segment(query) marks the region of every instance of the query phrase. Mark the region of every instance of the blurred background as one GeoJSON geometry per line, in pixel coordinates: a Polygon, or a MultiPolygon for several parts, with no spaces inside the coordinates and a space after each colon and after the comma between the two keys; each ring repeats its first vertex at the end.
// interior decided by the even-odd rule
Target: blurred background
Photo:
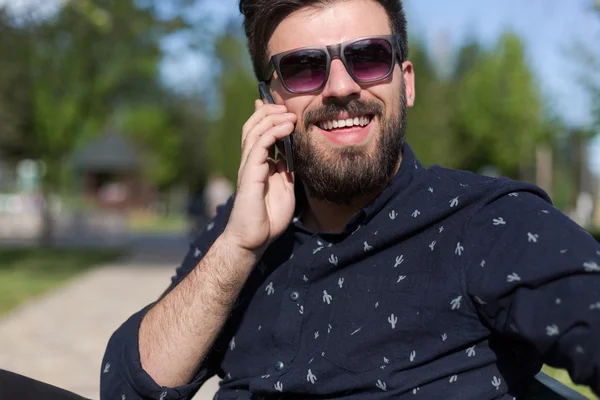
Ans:
{"type": "MultiPolygon", "coordinates": [[[[101,357],[109,335],[132,313],[156,298],[167,286],[176,265],[183,257],[189,240],[233,190],[240,158],[240,129],[253,110],[256,90],[236,0],[0,0],[0,366],[96,398],[101,357]]],[[[538,184],[550,194],[556,206],[599,238],[600,222],[600,0],[460,0],[449,3],[438,0],[405,0],[410,26],[410,58],[416,70],[417,103],[409,112],[408,141],[425,165],[439,164],[492,176],[504,176],[538,184]]],[[[554,376],[569,384],[567,373],[546,368],[554,376]]],[[[586,388],[576,388],[594,399],[586,388]]]]}

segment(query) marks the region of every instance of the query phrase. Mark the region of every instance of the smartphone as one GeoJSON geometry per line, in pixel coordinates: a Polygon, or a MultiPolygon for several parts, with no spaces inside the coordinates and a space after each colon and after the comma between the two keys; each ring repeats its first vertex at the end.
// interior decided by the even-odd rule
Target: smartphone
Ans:
{"type": "MultiPolygon", "coordinates": [[[[288,136],[283,139],[277,141],[272,151],[275,161],[280,156],[285,160],[287,167],[288,174],[294,172],[294,168],[293,159],[291,138],[292,137],[288,136]]],[[[259,93],[262,99],[264,99],[271,104],[275,104],[274,100],[271,95],[268,88],[267,84],[264,82],[259,82],[259,93]]]]}

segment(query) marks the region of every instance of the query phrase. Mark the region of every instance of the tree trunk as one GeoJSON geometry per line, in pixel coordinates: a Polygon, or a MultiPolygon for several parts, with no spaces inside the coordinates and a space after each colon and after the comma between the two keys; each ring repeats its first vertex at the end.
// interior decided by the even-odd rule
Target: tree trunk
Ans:
{"type": "Polygon", "coordinates": [[[38,245],[41,247],[52,247],[54,244],[54,216],[52,210],[50,191],[42,182],[40,193],[40,224],[41,222],[38,239],[38,245]]]}
{"type": "Polygon", "coordinates": [[[553,175],[553,168],[552,149],[546,145],[538,145],[536,152],[536,184],[545,191],[552,199],[553,175]]]}

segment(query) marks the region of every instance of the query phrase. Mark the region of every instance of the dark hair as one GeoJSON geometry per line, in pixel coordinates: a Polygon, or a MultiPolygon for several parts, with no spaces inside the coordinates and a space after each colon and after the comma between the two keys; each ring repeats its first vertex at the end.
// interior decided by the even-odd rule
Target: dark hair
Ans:
{"type": "MultiPolygon", "coordinates": [[[[272,34],[279,23],[292,13],[306,7],[323,7],[345,0],[240,0],[239,8],[244,17],[244,28],[248,43],[248,47],[255,74],[259,79],[264,76],[268,63],[267,54],[267,44],[272,34]]],[[[408,56],[407,21],[401,0],[373,0],[384,8],[389,16],[392,33],[400,37],[402,46],[402,59],[406,60],[408,56]]]]}

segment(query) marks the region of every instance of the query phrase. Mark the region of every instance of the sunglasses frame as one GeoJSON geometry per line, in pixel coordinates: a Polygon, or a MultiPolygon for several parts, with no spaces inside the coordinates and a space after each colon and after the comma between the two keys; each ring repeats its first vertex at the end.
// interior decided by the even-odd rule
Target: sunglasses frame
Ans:
{"type": "Polygon", "coordinates": [[[370,83],[384,80],[390,76],[395,66],[395,62],[391,63],[389,70],[384,76],[367,80],[359,79],[350,71],[344,54],[347,47],[359,42],[367,40],[383,40],[387,41],[391,48],[392,61],[397,59],[402,65],[403,59],[403,45],[398,35],[390,35],[385,35],[367,36],[353,39],[339,43],[325,46],[311,46],[294,49],[274,55],[270,58],[264,81],[269,82],[276,71],[281,82],[285,89],[291,93],[298,94],[305,94],[319,91],[325,86],[329,78],[331,62],[336,58],[341,60],[348,74],[358,83],[370,83]],[[314,89],[308,90],[293,90],[285,83],[285,79],[281,76],[280,63],[283,58],[291,54],[305,50],[318,50],[323,52],[327,56],[325,75],[324,79],[320,86],[314,89]]]}

